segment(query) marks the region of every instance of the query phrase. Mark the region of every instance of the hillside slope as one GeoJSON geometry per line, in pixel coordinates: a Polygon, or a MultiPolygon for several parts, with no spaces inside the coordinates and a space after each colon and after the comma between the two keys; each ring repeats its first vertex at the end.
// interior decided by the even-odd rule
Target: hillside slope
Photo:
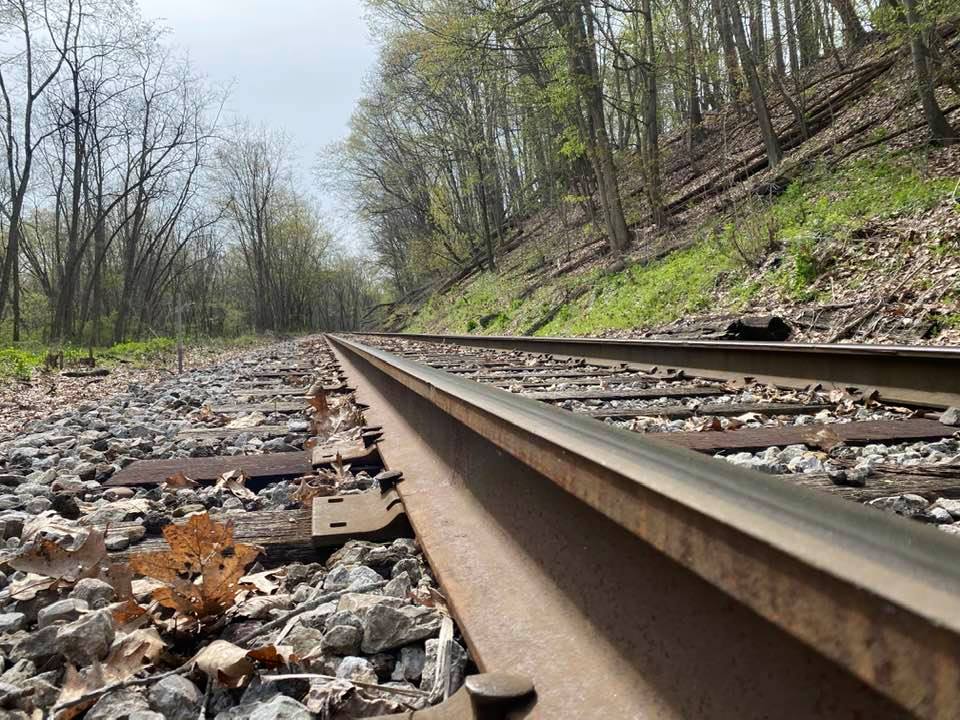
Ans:
{"type": "MultiPolygon", "coordinates": [[[[877,39],[856,52],[825,58],[804,79],[808,138],[803,137],[782,94],[769,97],[776,128],[787,157],[776,173],[767,169],[763,146],[752,115],[734,110],[706,118],[704,138],[689,152],[683,133],[665,139],[664,182],[671,226],[659,231],[648,225],[639,161],[634,155],[621,155],[621,188],[634,239],[630,254],[620,261],[603,255],[602,229],[590,224],[579,209],[550,209],[518,223],[501,248],[497,274],[472,268],[377,310],[369,322],[393,330],[551,335],[712,336],[722,333],[730,319],[745,314],[780,314],[795,328],[791,340],[960,343],[960,147],[931,148],[914,93],[910,62],[903,48],[877,39]]],[[[939,99],[952,122],[958,122],[960,96],[943,87],[939,99]]]]}

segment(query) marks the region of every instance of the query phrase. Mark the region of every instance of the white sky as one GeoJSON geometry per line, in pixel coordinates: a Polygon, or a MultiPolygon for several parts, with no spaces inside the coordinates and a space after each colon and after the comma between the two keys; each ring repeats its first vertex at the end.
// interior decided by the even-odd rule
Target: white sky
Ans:
{"type": "MultiPolygon", "coordinates": [[[[285,131],[290,135],[303,183],[311,183],[311,170],[318,152],[326,145],[345,137],[350,114],[361,92],[362,81],[377,57],[363,18],[362,0],[139,0],[144,17],[160,19],[172,32],[167,41],[188,51],[197,70],[218,85],[233,84],[227,108],[230,114],[285,131]]],[[[316,192],[333,227],[353,245],[357,237],[352,225],[334,205],[334,199],[316,192]]]]}

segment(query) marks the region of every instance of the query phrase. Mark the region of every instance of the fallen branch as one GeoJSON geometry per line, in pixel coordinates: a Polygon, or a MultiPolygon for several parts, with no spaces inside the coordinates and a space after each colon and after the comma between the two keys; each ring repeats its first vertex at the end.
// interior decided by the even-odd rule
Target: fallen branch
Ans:
{"type": "Polygon", "coordinates": [[[929,264],[930,257],[922,262],[910,272],[903,276],[894,288],[883,294],[877,302],[870,306],[867,310],[852,321],[846,324],[825,341],[829,343],[835,343],[850,336],[864,322],[883,308],[887,304],[892,301],[898,291],[921,270],[929,264]]]}
{"type": "Polygon", "coordinates": [[[309,673],[296,673],[294,674],[268,675],[259,677],[261,682],[277,682],[285,680],[300,679],[319,679],[335,681],[338,680],[344,680],[358,687],[366,688],[401,695],[406,695],[414,697],[427,697],[431,694],[420,689],[390,686],[383,686],[375,683],[371,683],[321,674],[309,673]]]}
{"type": "Polygon", "coordinates": [[[54,706],[51,711],[51,717],[55,717],[60,711],[98,698],[113,691],[126,688],[147,685],[171,676],[183,674],[189,672],[194,666],[193,658],[177,668],[169,671],[140,678],[131,678],[106,685],[100,688],[85,693],[79,697],[61,703],[54,706]]]}
{"type": "Polygon", "coordinates": [[[345,589],[326,593],[317,597],[310,598],[296,608],[242,636],[234,642],[237,646],[241,646],[253,639],[261,636],[266,632],[285,625],[289,619],[314,609],[325,603],[338,598],[347,593],[366,593],[383,587],[388,582],[384,580],[370,583],[355,589],[345,589]]]}

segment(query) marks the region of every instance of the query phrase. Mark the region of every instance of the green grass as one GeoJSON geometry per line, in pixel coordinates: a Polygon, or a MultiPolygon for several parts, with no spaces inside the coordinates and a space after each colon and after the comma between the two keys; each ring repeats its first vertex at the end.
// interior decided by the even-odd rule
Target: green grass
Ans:
{"type": "MultiPolygon", "coordinates": [[[[96,365],[110,367],[122,363],[143,366],[167,357],[172,358],[176,350],[176,340],[168,337],[158,337],[152,339],[119,343],[108,347],[93,349],[96,365]]],[[[36,370],[42,367],[51,349],[41,343],[31,341],[0,349],[0,379],[29,379],[36,370]]],[[[235,338],[191,338],[184,341],[187,346],[201,346],[212,351],[252,347],[262,343],[263,339],[254,335],[245,335],[235,338]]],[[[89,349],[70,345],[61,347],[65,367],[75,366],[89,357],[89,349]]]]}
{"type": "Polygon", "coordinates": [[[824,251],[828,243],[844,244],[868,224],[899,216],[914,215],[929,209],[950,195],[956,182],[948,178],[928,178],[918,168],[912,155],[898,158],[886,157],[859,160],[830,172],[820,168],[807,178],[796,181],[759,217],[753,218],[754,223],[773,221],[778,228],[786,262],[770,277],[788,296],[802,300],[812,299],[808,288],[830,264],[830,256],[824,251]]]}
{"type": "Polygon", "coordinates": [[[616,274],[607,276],[595,273],[591,279],[592,292],[565,306],[552,321],[538,331],[538,335],[575,334],[592,334],[609,329],[627,329],[639,326],[668,323],[688,313],[700,312],[709,308],[719,274],[732,270],[734,262],[721,253],[714,244],[704,241],[692,248],[674,253],[666,258],[646,266],[636,265],[616,274]]]}
{"type": "Polygon", "coordinates": [[[511,322],[511,312],[519,308],[514,296],[519,292],[518,285],[509,275],[485,272],[471,281],[465,289],[456,289],[449,295],[433,297],[418,313],[406,329],[411,332],[423,332],[442,327],[450,332],[495,334],[504,330],[511,322]]]}

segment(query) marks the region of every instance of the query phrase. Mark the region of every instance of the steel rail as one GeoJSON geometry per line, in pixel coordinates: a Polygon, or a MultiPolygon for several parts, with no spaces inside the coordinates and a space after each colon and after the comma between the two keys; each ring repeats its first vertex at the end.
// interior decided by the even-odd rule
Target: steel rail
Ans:
{"type": "Polygon", "coordinates": [[[960,577],[955,540],[927,527],[722,463],[425,366],[339,335],[329,338],[371,421],[390,428],[380,448],[386,462],[403,468],[406,478],[398,487],[409,515],[481,670],[523,672],[534,678],[539,698],[530,717],[871,717],[960,718],[960,577]]]}
{"type": "Polygon", "coordinates": [[[877,389],[884,400],[911,405],[941,407],[960,405],[960,347],[923,347],[884,345],[771,343],[750,342],[675,340],[629,340],[588,338],[369,333],[374,335],[432,342],[585,358],[594,363],[605,365],[624,363],[649,366],[683,368],[695,374],[726,379],[749,377],[787,387],[802,387],[815,383],[877,389]]]}

